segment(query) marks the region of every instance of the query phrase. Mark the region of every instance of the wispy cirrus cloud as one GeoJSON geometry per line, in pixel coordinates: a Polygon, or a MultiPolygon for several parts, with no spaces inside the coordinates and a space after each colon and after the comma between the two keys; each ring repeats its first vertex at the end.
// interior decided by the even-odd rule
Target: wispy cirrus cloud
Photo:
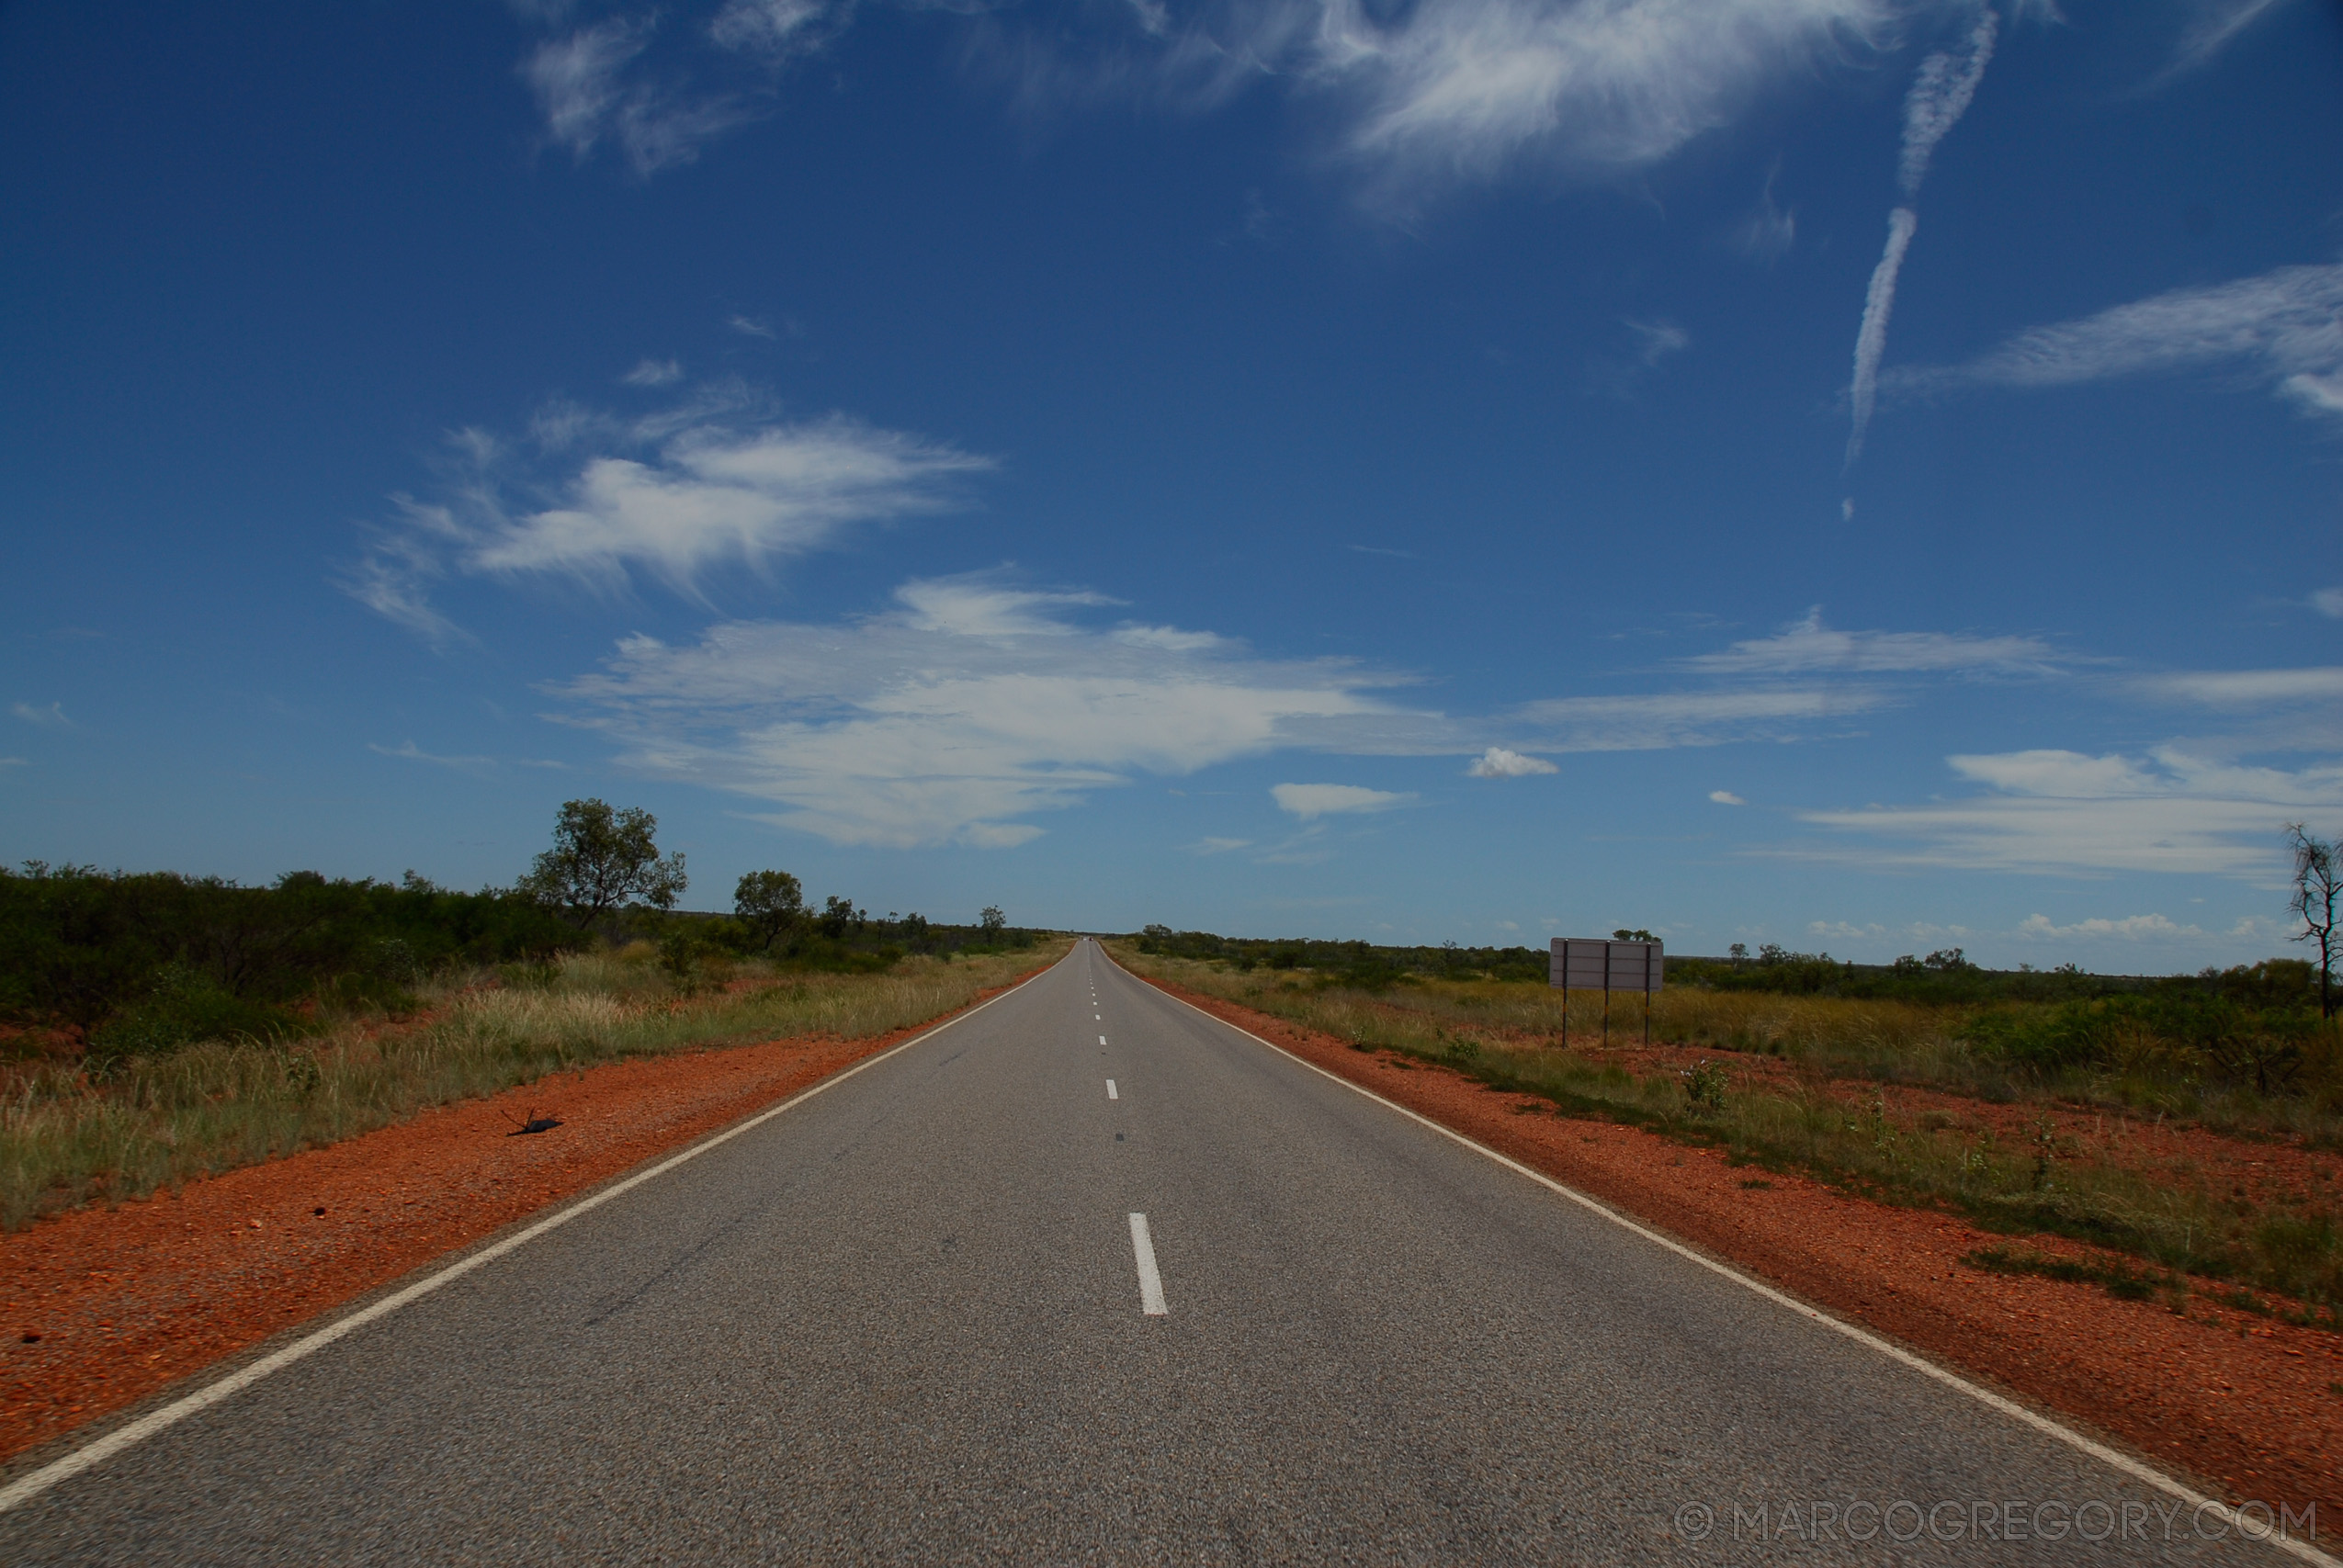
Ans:
{"type": "Polygon", "coordinates": [[[628,70],[650,44],[659,20],[653,12],[636,17],[615,17],[538,44],[519,68],[544,117],[546,138],[583,163],[605,141],[616,142],[639,176],[695,161],[703,144],[758,117],[758,108],[733,92],[701,95],[644,80],[628,80],[628,70]]]}
{"type": "MultiPolygon", "coordinates": [[[[687,646],[630,637],[596,672],[558,686],[561,720],[606,736],[624,767],[764,802],[757,818],[846,844],[1012,846],[1043,831],[1031,818],[1147,775],[1180,776],[1237,759],[1289,750],[1361,757],[1464,755],[1473,777],[1514,778],[1557,772],[1542,753],[1665,749],[1842,734],[1847,719],[1905,697],[1875,678],[1778,680],[1761,660],[1744,659],[1696,689],[1531,701],[1489,716],[1450,715],[1397,701],[1421,679],[1346,660],[1266,658],[1232,637],[1114,615],[1121,602],[1092,591],[1036,588],[998,571],[903,582],[886,609],[840,623],[724,621],[687,646]]],[[[1318,833],[1320,818],[1415,803],[1411,794],[1306,781],[1279,786],[1277,801],[1318,833]]],[[[1909,656],[1863,666],[1902,671],[1952,664],[1909,656]]],[[[1273,854],[1331,852],[1316,840],[1279,847],[1273,854]]],[[[1206,840],[1202,852],[1242,846],[1206,840]]]]}
{"type": "Polygon", "coordinates": [[[620,378],[624,384],[647,388],[663,387],[680,381],[684,375],[683,367],[676,359],[656,360],[645,358],[620,378]]]}
{"type": "Polygon", "coordinates": [[[2239,710],[2310,702],[2343,702],[2343,667],[2328,666],[2216,671],[2182,671],[2151,677],[2141,683],[2147,692],[2159,697],[2224,709],[2239,710]]]}
{"type": "Polygon", "coordinates": [[[2222,737],[2185,741],[2186,749],[2213,755],[2318,754],[2343,750],[2343,667],[2315,666],[2235,671],[2176,671],[2146,677],[2130,683],[2133,693],[2150,701],[2208,713],[2224,721],[2222,737]]]}
{"type": "Polygon", "coordinates": [[[2158,84],[2206,66],[2245,31],[2266,16],[2281,8],[2290,0],[2197,0],[2195,17],[2178,40],[2169,64],[2156,78],[2158,84]]]}
{"type": "MultiPolygon", "coordinates": [[[[1896,47],[1911,25],[1932,15],[1973,16],[1975,0],[1438,0],[1396,8],[1356,0],[1136,0],[1117,7],[964,7],[968,57],[1026,113],[1138,98],[1204,113],[1262,85],[1278,86],[1328,112],[1332,159],[1358,172],[1373,202],[1403,209],[1448,186],[1493,181],[1519,169],[1605,178],[1660,163],[1767,97],[1896,47]]],[[[676,18],[650,9],[572,28],[559,15],[523,66],[553,141],[583,157],[615,142],[642,175],[690,160],[707,141],[767,111],[786,68],[828,45],[857,14],[848,0],[730,0],[676,18]]],[[[1780,215],[1760,243],[1776,246],[1780,215]]]]}
{"type": "Polygon", "coordinates": [[[795,423],[775,419],[744,396],[696,400],[627,423],[567,404],[543,412],[532,434],[544,460],[526,463],[509,445],[475,430],[456,434],[447,481],[432,498],[394,497],[398,513],[341,579],[345,592],[436,646],[467,636],[431,602],[435,586],[453,577],[565,578],[609,593],[645,575],[696,599],[707,574],[727,565],[764,571],[780,560],[822,547],[849,527],[942,510],[956,503],[958,481],[993,468],[990,458],[841,416],[795,423]]]}
{"type": "Polygon", "coordinates": [[[395,747],[388,747],[370,741],[366,749],[379,755],[398,760],[418,761],[462,772],[477,773],[493,769],[498,765],[496,758],[481,755],[446,755],[425,752],[411,739],[395,747]]]}
{"type": "Polygon", "coordinates": [[[12,703],[10,709],[12,716],[23,721],[46,728],[74,728],[72,721],[63,714],[61,702],[53,702],[45,706],[38,706],[28,702],[19,700],[12,703]]]}
{"type": "Polygon", "coordinates": [[[1978,673],[2035,675],[2053,673],[2072,660],[2038,637],[2020,636],[1986,637],[1928,632],[1848,631],[1826,626],[1818,605],[1805,617],[1771,637],[1737,641],[1725,650],[1681,660],[1679,668],[1715,675],[1808,675],[1825,672],[1864,673],[1978,673]]]}
{"type": "Polygon", "coordinates": [[[1326,0],[1307,30],[1292,29],[1307,79],[1347,106],[1344,152],[1373,170],[1387,194],[1397,196],[1460,181],[1488,181],[1526,163],[1587,175],[1647,167],[1729,121],[1764,93],[1838,59],[1891,39],[1908,7],[1871,0],[1441,0],[1393,12],[1351,0],[1326,0]]]}
{"type": "Polygon", "coordinates": [[[1963,366],[1897,368],[1883,380],[1883,389],[1900,397],[1919,398],[1987,387],[2048,388],[2150,375],[2230,368],[2259,379],[2309,414],[2343,421],[2343,263],[2289,266],[2222,285],[2179,289],[2123,304],[2076,321],[2031,329],[1963,366]]]}
{"type": "Polygon", "coordinates": [[[1774,192],[1781,170],[1778,160],[1769,172],[1761,191],[1760,206],[1733,231],[1728,240],[1734,249],[1751,260],[1770,265],[1790,251],[1796,243],[1796,209],[1783,208],[1776,203],[1774,192]]]}
{"type": "Polygon", "coordinates": [[[1296,720],[1362,717],[1384,710],[1373,690],[1394,680],[1341,661],[1267,660],[1227,638],[1166,637],[1163,626],[1078,625],[1063,612],[1104,602],[1093,595],[1028,591],[986,575],[905,583],[893,609],[843,626],[742,621],[716,626],[691,648],[628,638],[601,672],[561,687],[571,721],[604,732],[620,746],[622,762],[644,773],[703,784],[774,806],[762,818],[845,844],[1012,846],[1043,831],[1022,818],[1066,807],[1141,773],[1174,775],[1291,744],[1296,720]]]}
{"type": "Polygon", "coordinates": [[[1418,797],[1412,793],[1390,792],[1348,784],[1285,783],[1272,786],[1270,793],[1280,810],[1307,821],[1332,815],[1359,815],[1384,812],[1414,803],[1418,797]]]}
{"type": "Polygon", "coordinates": [[[2247,766],[2165,747],[2141,757],[2044,750],[1947,758],[1954,773],[1985,791],[1969,798],[1922,805],[1803,812],[1801,820],[1839,835],[1881,840],[1877,849],[1826,844],[1793,846],[1775,852],[1883,867],[1953,867],[1996,871],[2100,874],[2145,871],[2267,878],[2283,872],[2281,833],[2287,821],[2343,813],[2343,766],[2325,764],[2295,771],[2247,766]]]}
{"type": "Polygon", "coordinates": [[[849,0],[726,0],[710,17],[668,28],[665,14],[652,7],[569,28],[566,7],[538,7],[534,18],[560,31],[533,44],[518,68],[543,117],[547,142],[565,148],[582,164],[605,144],[615,144],[639,176],[696,161],[705,145],[770,113],[780,74],[795,61],[821,48],[853,16],[849,0]],[[673,40],[657,70],[645,59],[664,36],[673,40]]]}
{"type": "Polygon", "coordinates": [[[1590,752],[1704,747],[1760,739],[1786,739],[1898,702],[1896,694],[1880,688],[1801,683],[1722,689],[1546,699],[1523,704],[1502,716],[1523,748],[1548,752],[1590,752]]]}

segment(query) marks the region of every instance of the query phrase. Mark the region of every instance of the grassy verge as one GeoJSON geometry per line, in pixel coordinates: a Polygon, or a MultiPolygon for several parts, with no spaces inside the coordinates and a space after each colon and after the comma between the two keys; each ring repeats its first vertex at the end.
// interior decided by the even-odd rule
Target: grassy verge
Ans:
{"type": "MultiPolygon", "coordinates": [[[[1570,1112],[1638,1125],[1685,1142],[1722,1147],[1736,1160],[1819,1178],[1885,1201],[1941,1205],[2000,1232],[2058,1234],[2132,1255],[2166,1269],[2282,1293],[2313,1304],[2327,1322],[2343,1323],[2343,1228],[2319,1201],[2256,1200],[2122,1160],[2066,1134],[2038,1111],[2016,1137],[1959,1116],[1902,1113],[1891,1107],[1882,1085],[1910,1083],[2002,1104],[2037,1100],[2045,1111],[2061,1083],[2022,1079],[1971,1056],[1941,1010],[1896,1002],[1686,991],[1663,994],[1652,1014],[1654,1042],[1716,1048],[1722,1058],[1679,1066],[1642,1066],[1592,1050],[1602,998],[1563,998],[1541,984],[1495,980],[1423,981],[1373,993],[1325,983],[1307,974],[1241,970],[1113,946],[1126,966],[1353,1043],[1451,1066],[1497,1088],[1539,1095],[1570,1112]],[[1792,1072],[1754,1073],[1736,1055],[1786,1057],[1792,1072]]],[[[2260,1105],[2247,1132],[2264,1138],[2290,1132],[2333,1145],[2335,1112],[2309,1100],[2260,1105]]],[[[1613,1013],[1613,1044],[1639,1040],[1641,1018],[1632,1002],[1613,1013]]],[[[2247,1111],[2234,1091],[2197,1090],[2200,1104],[2217,1092],[2232,1121],[2247,1111]]]]}
{"type": "Polygon", "coordinates": [[[131,1058],[100,1077],[59,1066],[34,1067],[10,1079],[0,1105],[0,1224],[9,1230],[91,1201],[133,1199],[187,1180],[357,1135],[405,1119],[423,1108],[494,1093],[551,1074],[628,1058],[798,1036],[866,1037],[921,1023],[967,1005],[979,992],[1062,954],[1064,942],[1046,942],[1032,950],[953,961],[913,956],[879,974],[777,974],[756,964],[740,966],[736,989],[680,988],[648,942],[614,953],[572,954],[558,964],[457,976],[424,989],[425,1021],[403,1025],[364,1017],[341,1020],[311,1038],[266,1044],[208,1042],[160,1055],[131,1058]]]}

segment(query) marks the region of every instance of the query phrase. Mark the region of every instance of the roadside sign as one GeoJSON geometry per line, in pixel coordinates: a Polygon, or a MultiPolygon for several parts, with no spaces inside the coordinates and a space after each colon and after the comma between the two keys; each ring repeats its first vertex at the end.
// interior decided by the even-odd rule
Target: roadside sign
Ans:
{"type": "Polygon", "coordinates": [[[1664,979],[1664,944],[1658,941],[1554,938],[1550,946],[1549,984],[1564,991],[1567,1042],[1568,993],[1573,989],[1600,990],[1604,994],[1603,1037],[1607,1044],[1609,1000],[1612,992],[1636,992],[1644,996],[1645,1042],[1649,1044],[1649,998],[1662,989],[1664,979]]]}

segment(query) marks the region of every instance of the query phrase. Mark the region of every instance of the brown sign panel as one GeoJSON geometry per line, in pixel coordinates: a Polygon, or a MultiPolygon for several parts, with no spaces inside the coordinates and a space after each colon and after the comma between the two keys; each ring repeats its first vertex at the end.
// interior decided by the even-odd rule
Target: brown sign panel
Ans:
{"type": "Polygon", "coordinates": [[[1662,989],[1664,975],[1664,946],[1658,942],[1554,938],[1550,945],[1549,983],[1556,987],[1619,992],[1657,993],[1662,989]]]}

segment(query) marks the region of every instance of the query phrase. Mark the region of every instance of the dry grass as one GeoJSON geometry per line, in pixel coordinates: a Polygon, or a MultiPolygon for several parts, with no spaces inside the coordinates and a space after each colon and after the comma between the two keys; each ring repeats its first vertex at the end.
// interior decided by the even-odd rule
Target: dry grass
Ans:
{"type": "Polygon", "coordinates": [[[427,989],[424,1022],[385,1026],[381,1020],[345,1019],[316,1038],[274,1046],[211,1041],[157,1057],[133,1059],[107,1079],[94,1081],[77,1069],[43,1066],[8,1079],[0,1107],[0,1222],[9,1230],[88,1201],[132,1199],[189,1179],[350,1137],[404,1119],[427,1107],[498,1092],[557,1072],[667,1052],[801,1036],[866,1037],[921,1023],[964,1007],[981,991],[1061,954],[1064,942],[1025,952],[951,961],[912,956],[883,975],[774,975],[754,964],[708,976],[743,982],[738,988],[680,993],[659,968],[650,946],[573,956],[560,964],[453,978],[427,989]]]}
{"type": "MultiPolygon", "coordinates": [[[[1684,990],[1662,993],[1651,1013],[1654,1044],[1708,1046],[1726,1055],[1699,1069],[1632,1065],[1590,1050],[1601,1031],[1602,997],[1561,994],[1530,982],[1427,981],[1372,993],[1323,986],[1306,972],[1245,971],[1115,946],[1113,955],[1128,967],[1353,1042],[1454,1066],[1497,1087],[1540,1095],[1568,1111],[1637,1124],[1683,1140],[1725,1147],[1735,1159],[1800,1171],[1895,1201],[1941,1203],[2001,1229],[2054,1232],[2131,1253],[2172,1269],[2251,1283],[2326,1307],[2343,1306],[2343,1236],[2326,1210],[2275,1199],[2246,1202],[2060,1134],[2045,1116],[2016,1138],[1893,1108],[1882,1086],[1905,1083],[2008,1103],[2111,1086],[2014,1079],[1956,1037],[1964,1012],[1907,1003],[1684,990]],[[1734,1055],[1785,1057],[1794,1071],[1756,1073],[1734,1055]]],[[[2216,1102],[2234,1114],[2251,1108],[2264,1137],[2296,1122],[2331,1137],[2334,1114],[2315,1103],[2244,1105],[2234,1092],[2216,1102]]],[[[1611,1039],[1615,1047],[1640,1042],[1640,1003],[1613,999],[1611,1039]]],[[[2190,1091],[2200,1107],[2217,1099],[2201,1089],[2190,1091]]]]}

